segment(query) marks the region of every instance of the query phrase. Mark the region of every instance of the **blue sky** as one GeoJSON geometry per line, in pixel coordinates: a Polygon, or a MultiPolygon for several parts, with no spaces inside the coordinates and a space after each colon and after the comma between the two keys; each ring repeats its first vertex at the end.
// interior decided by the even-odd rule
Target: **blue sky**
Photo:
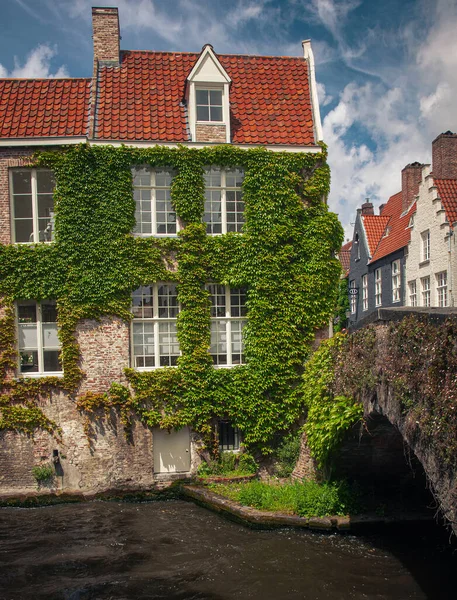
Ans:
{"type": "Polygon", "coordinates": [[[349,238],[356,209],[368,196],[377,206],[401,188],[401,168],[411,161],[430,162],[431,141],[443,130],[457,131],[457,0],[95,0],[0,0],[2,15],[0,26],[0,77],[90,76],[92,63],[91,6],[119,6],[123,49],[198,51],[209,41],[218,53],[236,53],[301,55],[301,40],[311,38],[315,56],[325,140],[329,147],[329,160],[332,171],[332,188],[328,204],[339,215],[349,238]]]}

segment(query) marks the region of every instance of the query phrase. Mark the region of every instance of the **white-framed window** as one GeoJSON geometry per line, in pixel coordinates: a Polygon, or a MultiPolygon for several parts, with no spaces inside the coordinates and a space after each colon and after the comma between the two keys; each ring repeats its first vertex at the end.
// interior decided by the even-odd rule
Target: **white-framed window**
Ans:
{"type": "Polygon", "coordinates": [[[351,292],[351,290],[356,290],[356,284],[355,280],[351,280],[349,285],[350,291],[349,297],[350,303],[350,308],[351,314],[355,314],[357,309],[357,296],[355,292],[351,292]]]}
{"type": "Polygon", "coordinates": [[[382,270],[379,268],[375,270],[375,305],[376,307],[381,306],[382,302],[382,270]]]}
{"type": "Polygon", "coordinates": [[[447,271],[444,271],[437,274],[436,275],[437,294],[438,302],[438,307],[448,307],[447,280],[447,271]]]}
{"type": "Polygon", "coordinates": [[[18,344],[19,358],[19,372],[23,375],[29,377],[48,375],[62,375],[62,367],[60,359],[60,343],[58,335],[56,304],[51,300],[39,302],[29,301],[17,301],[18,344]]]}
{"type": "Polygon", "coordinates": [[[134,195],[136,207],[135,213],[136,223],[133,233],[138,236],[165,236],[176,235],[179,228],[176,215],[171,202],[171,185],[175,172],[170,168],[154,168],[146,166],[132,168],[134,195]]]}
{"type": "Polygon", "coordinates": [[[401,282],[400,265],[400,259],[391,262],[392,287],[392,302],[399,302],[401,298],[400,295],[401,282]]]}
{"type": "Polygon", "coordinates": [[[417,306],[417,287],[416,280],[411,280],[413,281],[408,282],[409,292],[409,304],[412,308],[417,306]]]}
{"type": "Polygon", "coordinates": [[[422,256],[422,261],[425,261],[430,260],[430,231],[428,230],[420,234],[422,235],[421,236],[422,252],[421,258],[422,256]]]}
{"type": "Polygon", "coordinates": [[[232,366],[244,363],[244,347],[242,331],[247,322],[246,288],[232,288],[228,286],[217,284],[208,284],[207,288],[211,296],[210,323],[211,337],[210,352],[215,366],[232,366]]]}
{"type": "Polygon", "coordinates": [[[49,242],[54,239],[54,201],[53,196],[55,185],[55,179],[52,171],[44,169],[10,169],[11,208],[12,222],[12,233],[13,243],[28,243],[49,242]]]}
{"type": "Polygon", "coordinates": [[[223,169],[215,166],[206,168],[204,173],[205,187],[205,204],[204,221],[206,224],[206,230],[208,234],[218,234],[230,232],[241,232],[244,221],[244,204],[243,199],[242,184],[244,177],[244,171],[240,169],[223,169]]]}
{"type": "Polygon", "coordinates": [[[362,276],[362,310],[364,311],[368,310],[368,275],[366,274],[362,276]]]}
{"type": "Polygon", "coordinates": [[[176,323],[179,310],[177,294],[177,287],[175,283],[158,282],[150,285],[142,286],[132,293],[132,311],[133,315],[132,328],[133,367],[139,370],[153,369],[158,367],[173,366],[177,365],[177,361],[180,354],[176,323]]]}
{"type": "Polygon", "coordinates": [[[430,280],[430,276],[422,278],[421,279],[422,302],[422,306],[426,307],[430,307],[431,305],[431,299],[430,280]]]}
{"type": "Polygon", "coordinates": [[[221,123],[223,120],[223,89],[218,89],[196,88],[195,92],[196,94],[196,114],[197,122],[210,122],[221,123]]]}

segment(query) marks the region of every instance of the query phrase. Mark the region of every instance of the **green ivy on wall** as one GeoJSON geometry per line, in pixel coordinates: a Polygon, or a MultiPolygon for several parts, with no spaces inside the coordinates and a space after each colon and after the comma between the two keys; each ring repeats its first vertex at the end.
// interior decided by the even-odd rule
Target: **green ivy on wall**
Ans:
{"type": "MultiPolygon", "coordinates": [[[[329,173],[325,153],[280,153],[259,149],[244,150],[231,146],[198,149],[157,147],[145,149],[81,145],[57,151],[38,153],[35,166],[52,168],[56,176],[55,205],[55,243],[0,247],[0,292],[10,307],[14,299],[57,299],[64,377],[60,380],[43,378],[30,385],[28,380],[12,381],[4,374],[5,398],[25,406],[50,386],[76,395],[82,374],[79,365],[79,350],[75,340],[75,327],[80,319],[116,315],[129,321],[131,292],[138,287],[157,281],[176,281],[181,309],[177,324],[181,353],[177,368],[164,368],[142,373],[127,369],[130,390],[116,384],[105,394],[91,394],[78,398],[78,408],[92,415],[101,407],[118,408],[127,430],[134,414],[146,425],[171,428],[186,425],[209,435],[211,421],[216,417],[228,418],[243,431],[245,443],[265,448],[275,432],[288,428],[303,412],[303,398],[297,391],[303,364],[316,329],[327,323],[335,303],[340,266],[334,255],[341,245],[343,232],[335,214],[329,212],[323,200],[329,189],[329,173]],[[248,323],[245,329],[246,366],[214,370],[209,352],[209,296],[204,284],[210,281],[234,287],[248,287],[248,323]],[[170,198],[183,227],[176,238],[139,238],[132,235],[135,219],[131,169],[136,165],[165,166],[175,169],[170,198]],[[203,167],[207,165],[244,168],[245,176],[243,184],[246,222],[242,234],[207,235],[202,220],[204,209],[203,167]]],[[[2,354],[8,362],[13,360],[11,331],[2,354]]]]}

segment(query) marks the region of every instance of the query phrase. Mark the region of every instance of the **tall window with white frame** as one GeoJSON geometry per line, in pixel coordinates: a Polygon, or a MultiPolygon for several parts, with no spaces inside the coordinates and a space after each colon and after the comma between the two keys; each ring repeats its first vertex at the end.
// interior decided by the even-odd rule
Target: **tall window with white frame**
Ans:
{"type": "Polygon", "coordinates": [[[368,308],[368,275],[366,274],[362,276],[362,310],[367,312],[368,308]]]}
{"type": "Polygon", "coordinates": [[[437,294],[438,302],[438,307],[448,307],[447,279],[447,271],[444,271],[437,274],[436,275],[437,294]]]}
{"type": "Polygon", "coordinates": [[[391,265],[392,289],[392,303],[400,302],[401,298],[401,278],[400,263],[399,259],[392,262],[391,265]]]}
{"type": "Polygon", "coordinates": [[[159,168],[155,169],[148,166],[137,167],[132,170],[135,202],[136,206],[135,216],[136,222],[133,233],[138,236],[165,236],[176,235],[178,228],[177,218],[171,202],[171,185],[174,174],[174,170],[167,168],[159,168]]]}
{"type": "Polygon", "coordinates": [[[49,242],[54,239],[54,201],[53,196],[55,185],[55,180],[52,171],[41,169],[12,169],[10,173],[11,204],[13,243],[28,243],[49,242]]]}
{"type": "Polygon", "coordinates": [[[413,281],[408,282],[409,292],[409,304],[412,308],[417,306],[417,287],[416,280],[411,280],[413,281]]]}
{"type": "Polygon", "coordinates": [[[375,306],[377,307],[381,306],[382,302],[382,270],[379,268],[375,270],[375,306]]]}
{"type": "Polygon", "coordinates": [[[133,366],[140,370],[144,370],[167,366],[176,366],[180,353],[176,323],[179,310],[177,295],[177,286],[173,283],[156,283],[146,286],[142,286],[132,293],[132,311],[133,315],[132,330],[133,366]]]}
{"type": "Polygon", "coordinates": [[[196,89],[196,112],[197,122],[212,122],[219,123],[223,121],[223,93],[221,89],[196,89]]]}
{"type": "Polygon", "coordinates": [[[426,307],[430,307],[431,305],[431,297],[430,280],[430,276],[422,278],[421,277],[422,299],[422,306],[426,307]]]}
{"type": "Polygon", "coordinates": [[[19,365],[21,374],[27,376],[36,376],[62,373],[62,366],[60,360],[60,342],[58,337],[57,316],[55,301],[47,301],[37,302],[29,300],[27,301],[18,301],[17,306],[18,334],[18,346],[20,361],[19,365]]]}
{"type": "Polygon", "coordinates": [[[211,333],[210,352],[215,366],[232,366],[244,363],[244,347],[242,331],[247,322],[246,288],[232,288],[228,286],[210,283],[207,287],[211,297],[210,322],[211,333]]]}
{"type": "Polygon", "coordinates": [[[430,231],[428,230],[422,233],[421,234],[421,242],[422,246],[421,255],[421,262],[430,260],[430,231]]]}
{"type": "Polygon", "coordinates": [[[351,280],[349,286],[349,290],[350,310],[351,314],[356,314],[357,306],[356,284],[355,280],[351,280]]]}
{"type": "Polygon", "coordinates": [[[218,234],[230,232],[241,232],[244,222],[244,207],[242,187],[244,176],[244,171],[240,169],[222,169],[218,167],[207,167],[204,172],[205,186],[205,204],[204,221],[206,224],[206,230],[208,234],[218,234]]]}

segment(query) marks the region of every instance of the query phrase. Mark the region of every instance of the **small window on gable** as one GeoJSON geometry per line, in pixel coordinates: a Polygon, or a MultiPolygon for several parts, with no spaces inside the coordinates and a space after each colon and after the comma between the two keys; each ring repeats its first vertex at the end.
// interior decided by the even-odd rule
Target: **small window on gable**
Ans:
{"type": "Polygon", "coordinates": [[[223,95],[222,90],[216,89],[196,89],[196,99],[197,121],[210,122],[223,122],[223,102],[222,97],[223,95]]]}

